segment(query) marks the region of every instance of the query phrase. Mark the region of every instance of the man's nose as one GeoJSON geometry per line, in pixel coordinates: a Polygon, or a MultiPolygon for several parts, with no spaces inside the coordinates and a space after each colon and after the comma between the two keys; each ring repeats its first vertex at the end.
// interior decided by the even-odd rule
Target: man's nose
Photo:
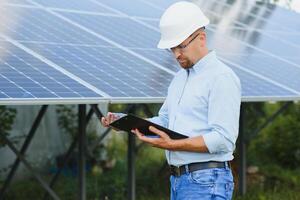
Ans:
{"type": "Polygon", "coordinates": [[[174,48],[173,50],[172,48],[172,51],[176,59],[178,59],[178,58],[181,54],[180,50],[178,48],[174,48]]]}

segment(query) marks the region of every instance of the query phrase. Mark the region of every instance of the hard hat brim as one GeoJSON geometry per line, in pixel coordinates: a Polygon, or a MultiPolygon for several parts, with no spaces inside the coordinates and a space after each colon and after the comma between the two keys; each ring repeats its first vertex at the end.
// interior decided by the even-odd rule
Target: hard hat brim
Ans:
{"type": "Polygon", "coordinates": [[[158,44],[157,43],[157,48],[162,49],[169,49],[173,47],[175,47],[182,43],[185,40],[198,29],[202,27],[204,27],[208,25],[209,24],[209,20],[207,17],[206,20],[200,24],[201,23],[195,24],[187,30],[179,37],[175,39],[171,40],[169,40],[161,38],[158,44]]]}

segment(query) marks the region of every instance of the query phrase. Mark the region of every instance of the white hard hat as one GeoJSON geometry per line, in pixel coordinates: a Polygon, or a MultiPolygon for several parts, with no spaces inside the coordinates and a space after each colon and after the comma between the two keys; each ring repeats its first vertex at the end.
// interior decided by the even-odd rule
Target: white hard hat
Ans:
{"type": "Polygon", "coordinates": [[[201,10],[196,4],[190,2],[183,1],[177,2],[171,5],[163,14],[160,20],[160,25],[159,23],[161,34],[161,38],[157,46],[158,48],[165,49],[174,47],[180,44],[186,39],[194,32],[198,29],[205,26],[209,24],[209,19],[205,16],[201,10]]]}

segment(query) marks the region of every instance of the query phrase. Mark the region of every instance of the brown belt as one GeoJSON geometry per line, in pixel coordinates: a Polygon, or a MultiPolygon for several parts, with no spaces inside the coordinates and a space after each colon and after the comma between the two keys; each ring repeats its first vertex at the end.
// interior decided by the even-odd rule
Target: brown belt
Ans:
{"type": "Polygon", "coordinates": [[[186,173],[187,173],[199,170],[215,168],[225,168],[230,166],[228,161],[224,162],[210,161],[207,162],[203,162],[193,163],[185,165],[179,166],[181,167],[175,167],[177,166],[170,165],[170,169],[171,175],[178,176],[180,176],[186,173]]]}

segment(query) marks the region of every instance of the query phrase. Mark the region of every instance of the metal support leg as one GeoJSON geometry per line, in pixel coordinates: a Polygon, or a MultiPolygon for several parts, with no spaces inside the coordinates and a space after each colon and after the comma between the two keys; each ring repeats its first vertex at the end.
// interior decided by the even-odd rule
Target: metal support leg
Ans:
{"type": "MultiPolygon", "coordinates": [[[[8,186],[20,162],[21,161],[25,166],[33,175],[40,183],[45,190],[50,194],[53,199],[58,200],[59,200],[59,198],[54,192],[47,184],[34,170],[29,163],[24,157],[24,155],[35,133],[37,128],[41,121],[41,120],[45,113],[47,109],[47,105],[43,105],[41,109],[37,116],[29,133],[22,147],[20,152],[16,149],[14,145],[5,137],[7,136],[1,136],[9,147],[15,154],[17,158],[9,175],[8,180],[6,187],[8,186]]],[[[5,191],[6,190],[2,188],[3,193],[1,193],[1,197],[0,199],[2,199],[5,191]]]]}
{"type": "MultiPolygon", "coordinates": [[[[129,200],[135,200],[136,189],[135,188],[136,184],[135,183],[136,178],[135,177],[135,157],[136,153],[135,144],[135,136],[130,133],[128,133],[128,155],[127,153],[128,161],[128,173],[127,190],[128,194],[127,195],[129,200]]],[[[103,115],[97,106],[98,105],[91,105],[91,106],[99,120],[101,120],[101,118],[103,115]]],[[[106,130],[99,139],[96,144],[97,144],[109,133],[110,129],[110,128],[106,130]]],[[[131,105],[123,112],[128,113],[134,111],[135,107],[134,105],[131,105]]]]}
{"type": "Polygon", "coordinates": [[[246,147],[244,131],[244,108],[244,103],[242,103],[241,106],[240,118],[239,131],[239,140],[238,144],[239,160],[239,168],[238,172],[239,174],[238,191],[240,195],[244,195],[246,192],[246,147]]]}
{"type": "Polygon", "coordinates": [[[18,157],[22,162],[25,166],[32,174],[40,183],[47,191],[52,197],[53,199],[58,200],[60,199],[54,192],[47,184],[38,174],[34,172],[34,170],[28,162],[24,157],[24,156],[20,154],[20,153],[8,139],[4,136],[3,137],[3,138],[5,142],[10,148],[18,157]]]}
{"type": "MultiPolygon", "coordinates": [[[[37,129],[43,117],[47,110],[48,105],[43,105],[40,110],[29,132],[22,146],[20,151],[20,155],[24,155],[37,129]]],[[[0,193],[0,199],[3,199],[4,195],[4,194],[10,183],[20,163],[20,159],[17,155],[17,157],[13,165],[11,170],[4,183],[0,193]]]]}
{"type": "Polygon", "coordinates": [[[79,166],[79,199],[82,200],[86,200],[86,175],[85,170],[86,162],[85,158],[86,138],[86,105],[79,105],[78,120],[78,132],[79,130],[78,137],[79,141],[78,145],[79,155],[78,161],[79,160],[78,164],[79,166]]]}
{"type": "MultiPolygon", "coordinates": [[[[128,169],[127,192],[128,200],[135,200],[136,198],[136,185],[135,166],[135,159],[136,155],[135,148],[135,137],[132,133],[128,133],[128,153],[127,151],[128,166],[127,171],[128,169]]],[[[133,113],[136,108],[135,105],[131,105],[127,108],[127,112],[129,113],[133,113]]]]}
{"type": "Polygon", "coordinates": [[[256,136],[265,128],[270,124],[282,113],[288,108],[288,106],[292,104],[292,102],[288,102],[286,103],[275,112],[267,119],[266,120],[262,125],[253,132],[253,134],[251,134],[251,138],[249,138],[247,138],[247,142],[251,141],[249,140],[252,138],[256,136]]]}
{"type": "Polygon", "coordinates": [[[136,155],[135,150],[135,137],[133,134],[129,133],[128,134],[128,200],[135,200],[136,198],[136,185],[135,166],[135,159],[136,155]]]}
{"type": "Polygon", "coordinates": [[[101,116],[102,118],[103,116],[102,112],[101,112],[96,104],[92,104],[91,107],[91,108],[96,115],[99,120],[101,120],[101,116]]]}
{"type": "MultiPolygon", "coordinates": [[[[111,130],[111,128],[110,127],[106,129],[102,134],[95,142],[95,143],[92,144],[90,148],[91,151],[95,149],[100,142],[106,137],[111,130]]],[[[91,107],[93,110],[99,121],[101,121],[101,119],[103,116],[102,112],[99,109],[97,105],[93,104],[92,106],[91,104],[91,107]]]]}
{"type": "MultiPolygon", "coordinates": [[[[70,158],[72,153],[75,149],[78,142],[78,135],[77,135],[72,142],[65,156],[63,164],[58,170],[52,178],[49,185],[51,189],[52,188],[53,188],[55,183],[59,177],[64,166],[66,165],[70,158]]],[[[93,109],[90,109],[86,117],[86,127],[89,122],[94,112],[93,113],[93,109]]],[[[46,199],[48,197],[48,193],[45,193],[43,199],[46,199]]]]}

